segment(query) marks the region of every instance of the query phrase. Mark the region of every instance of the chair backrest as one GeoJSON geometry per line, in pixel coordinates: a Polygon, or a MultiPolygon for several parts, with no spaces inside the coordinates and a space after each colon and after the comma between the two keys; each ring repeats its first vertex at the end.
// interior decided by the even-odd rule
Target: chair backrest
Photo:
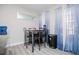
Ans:
{"type": "Polygon", "coordinates": [[[24,32],[24,34],[26,37],[29,36],[29,31],[25,28],[23,28],[24,32]]]}
{"type": "Polygon", "coordinates": [[[29,31],[28,30],[25,31],[26,33],[27,38],[29,35],[29,31]]]}
{"type": "Polygon", "coordinates": [[[25,27],[24,29],[23,27],[24,33],[25,42],[29,42],[29,29],[28,31],[25,27]]]}

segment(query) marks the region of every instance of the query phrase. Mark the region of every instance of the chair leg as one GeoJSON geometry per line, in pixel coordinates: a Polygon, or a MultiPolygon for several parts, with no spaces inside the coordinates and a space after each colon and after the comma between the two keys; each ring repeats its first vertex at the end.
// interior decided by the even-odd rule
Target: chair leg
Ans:
{"type": "Polygon", "coordinates": [[[40,37],[39,39],[39,51],[40,49],[40,37]]]}
{"type": "Polygon", "coordinates": [[[26,43],[26,48],[28,48],[28,43],[26,43]]]}
{"type": "Polygon", "coordinates": [[[24,47],[26,45],[25,41],[24,43],[24,47]]]}
{"type": "Polygon", "coordinates": [[[26,39],[25,37],[24,46],[26,46],[26,39]]]}
{"type": "Polygon", "coordinates": [[[32,46],[32,52],[34,52],[34,43],[32,46]]]}
{"type": "Polygon", "coordinates": [[[24,47],[26,44],[26,39],[24,42],[24,47]]]}
{"type": "Polygon", "coordinates": [[[44,40],[44,47],[46,47],[45,37],[44,40]]]}
{"type": "Polygon", "coordinates": [[[24,47],[25,45],[27,49],[28,47],[28,43],[26,38],[25,36],[25,40],[24,47]]]}

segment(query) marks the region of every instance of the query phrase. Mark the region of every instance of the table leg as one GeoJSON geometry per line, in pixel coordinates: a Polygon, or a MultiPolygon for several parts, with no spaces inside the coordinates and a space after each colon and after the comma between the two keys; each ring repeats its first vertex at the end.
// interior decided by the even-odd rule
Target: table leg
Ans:
{"type": "Polygon", "coordinates": [[[40,37],[39,39],[39,51],[40,49],[40,37]]]}
{"type": "Polygon", "coordinates": [[[32,31],[32,52],[34,52],[34,36],[32,31]]]}

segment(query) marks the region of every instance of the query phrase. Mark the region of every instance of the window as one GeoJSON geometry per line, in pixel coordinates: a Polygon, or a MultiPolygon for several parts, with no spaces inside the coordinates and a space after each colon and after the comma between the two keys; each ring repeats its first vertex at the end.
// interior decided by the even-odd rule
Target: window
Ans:
{"type": "Polygon", "coordinates": [[[66,31],[65,30],[66,34],[71,35],[69,34],[74,34],[74,21],[72,17],[72,15],[71,8],[69,8],[64,11],[64,15],[63,19],[64,17],[64,22],[65,26],[64,27],[66,31]]]}
{"type": "Polygon", "coordinates": [[[30,15],[29,15],[22,13],[17,12],[17,18],[20,19],[32,20],[34,18],[30,15]]]}

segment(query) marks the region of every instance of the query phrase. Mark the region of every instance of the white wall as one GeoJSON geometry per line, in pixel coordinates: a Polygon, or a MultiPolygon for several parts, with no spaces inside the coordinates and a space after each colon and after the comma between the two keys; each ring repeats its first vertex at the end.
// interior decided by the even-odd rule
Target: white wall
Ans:
{"type": "MultiPolygon", "coordinates": [[[[38,28],[39,25],[37,19],[39,18],[35,18],[32,20],[28,20],[27,19],[25,20],[20,19],[22,20],[18,19],[17,18],[17,10],[20,9],[20,7],[19,7],[12,5],[0,5],[0,26],[2,24],[7,26],[8,28],[8,32],[9,38],[7,44],[7,46],[10,46],[22,43],[24,42],[24,36],[23,27],[29,28],[30,27],[34,27],[38,28]]],[[[21,12],[24,12],[34,16],[36,15],[38,15],[27,11],[26,10],[21,8],[21,10],[21,12]]]]}
{"type": "Polygon", "coordinates": [[[55,34],[55,16],[56,12],[55,14],[55,9],[50,9],[50,11],[48,12],[50,12],[49,16],[50,20],[49,18],[49,22],[50,28],[49,26],[50,30],[50,34],[55,34]]]}

